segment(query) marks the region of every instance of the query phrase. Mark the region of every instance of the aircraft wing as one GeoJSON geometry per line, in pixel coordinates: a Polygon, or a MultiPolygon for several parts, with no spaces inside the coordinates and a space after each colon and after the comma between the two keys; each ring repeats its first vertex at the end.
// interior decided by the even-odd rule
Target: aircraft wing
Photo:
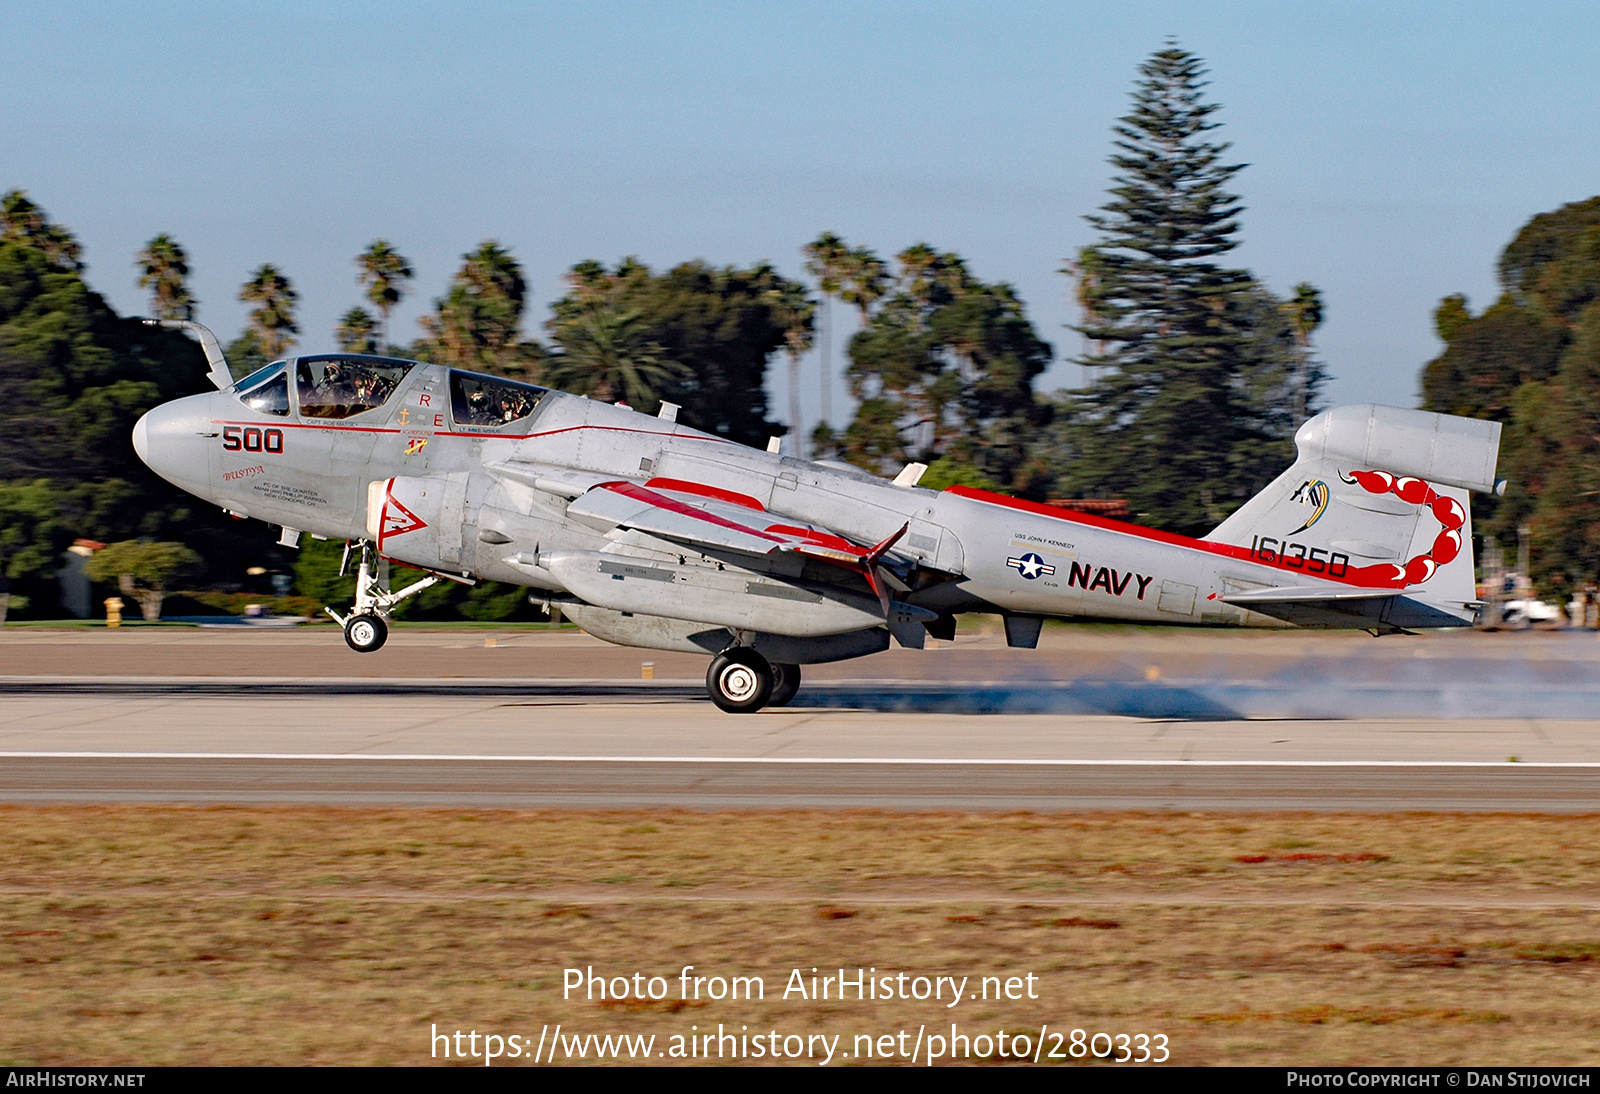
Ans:
{"type": "Polygon", "coordinates": [[[644,484],[622,480],[599,483],[568,504],[567,515],[597,527],[633,529],[687,546],[759,556],[790,552],[837,565],[861,574],[885,604],[888,597],[878,563],[907,530],[906,526],[877,545],[863,546],[811,523],[801,524],[766,509],[754,498],[717,488],[673,479],[654,479],[644,484]]]}

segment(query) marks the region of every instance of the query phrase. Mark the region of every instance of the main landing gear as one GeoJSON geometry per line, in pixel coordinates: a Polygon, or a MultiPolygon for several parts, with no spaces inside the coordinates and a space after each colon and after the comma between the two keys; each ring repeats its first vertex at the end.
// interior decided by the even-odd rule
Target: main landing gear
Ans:
{"type": "MultiPolygon", "coordinates": [[[[389,590],[389,562],[377,556],[369,543],[361,540],[356,546],[359,556],[354,606],[349,614],[342,616],[330,608],[323,609],[343,627],[345,641],[350,648],[360,653],[374,652],[384,645],[388,634],[387,617],[400,601],[437,583],[443,575],[431,574],[395,593],[389,590]]],[[[347,543],[339,575],[346,573],[352,545],[347,543]]]]}
{"type": "Polygon", "coordinates": [[[801,681],[800,666],[792,664],[773,664],[753,649],[746,647],[733,647],[715,656],[707,672],[707,688],[713,703],[727,713],[748,713],[758,711],[766,706],[785,706],[795,697],[801,681]]]}

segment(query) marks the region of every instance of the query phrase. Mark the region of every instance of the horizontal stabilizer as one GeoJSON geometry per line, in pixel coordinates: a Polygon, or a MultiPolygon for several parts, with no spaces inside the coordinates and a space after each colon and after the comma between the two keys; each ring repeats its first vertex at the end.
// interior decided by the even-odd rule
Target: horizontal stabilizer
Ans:
{"type": "Polygon", "coordinates": [[[1472,624],[1476,617],[1476,603],[1452,602],[1440,604],[1398,594],[1393,590],[1358,589],[1333,591],[1299,588],[1295,589],[1263,589],[1225,595],[1221,598],[1224,602],[1301,627],[1338,629],[1355,627],[1391,632],[1412,628],[1458,627],[1472,624]]]}
{"type": "Polygon", "coordinates": [[[1335,408],[1308,420],[1297,433],[1296,442],[1302,459],[1353,467],[1380,468],[1394,475],[1415,477],[1432,483],[1486,493],[1497,492],[1496,464],[1502,426],[1497,422],[1370,404],[1335,408]]]}
{"type": "Polygon", "coordinates": [[[1287,603],[1344,600],[1362,600],[1395,596],[1395,589],[1373,589],[1363,588],[1341,589],[1321,586],[1317,587],[1288,587],[1257,589],[1244,592],[1224,594],[1221,599],[1227,603],[1245,606],[1264,603],[1287,603]]]}

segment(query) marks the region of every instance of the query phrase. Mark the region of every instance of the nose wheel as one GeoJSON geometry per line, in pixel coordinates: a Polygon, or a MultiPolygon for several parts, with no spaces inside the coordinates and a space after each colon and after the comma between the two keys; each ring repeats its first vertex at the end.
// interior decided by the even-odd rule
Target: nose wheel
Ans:
{"type": "Polygon", "coordinates": [[[707,687],[711,700],[726,713],[746,713],[758,711],[768,703],[773,689],[772,667],[763,656],[751,648],[735,647],[719,654],[712,660],[707,676],[707,687]]]}
{"type": "Polygon", "coordinates": [[[361,653],[373,652],[382,647],[387,639],[387,625],[380,616],[373,614],[351,615],[344,624],[344,638],[350,648],[361,653]]]}

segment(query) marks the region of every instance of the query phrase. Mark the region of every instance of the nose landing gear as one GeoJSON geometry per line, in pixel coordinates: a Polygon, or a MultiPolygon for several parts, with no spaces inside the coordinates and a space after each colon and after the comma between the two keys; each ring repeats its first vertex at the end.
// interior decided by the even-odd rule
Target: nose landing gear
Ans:
{"type": "MultiPolygon", "coordinates": [[[[391,592],[389,586],[389,562],[377,556],[369,542],[361,541],[356,545],[359,555],[354,606],[349,614],[341,616],[330,607],[323,609],[344,628],[345,641],[350,648],[361,653],[374,652],[383,646],[387,637],[387,617],[399,602],[437,583],[445,577],[468,584],[474,584],[473,579],[433,573],[397,592],[391,592]]],[[[347,569],[352,545],[348,543],[340,570],[341,577],[347,569]]]]}
{"type": "Polygon", "coordinates": [[[387,625],[381,616],[374,614],[351,614],[344,623],[344,639],[351,649],[362,653],[373,652],[382,647],[387,637],[387,625]]]}

